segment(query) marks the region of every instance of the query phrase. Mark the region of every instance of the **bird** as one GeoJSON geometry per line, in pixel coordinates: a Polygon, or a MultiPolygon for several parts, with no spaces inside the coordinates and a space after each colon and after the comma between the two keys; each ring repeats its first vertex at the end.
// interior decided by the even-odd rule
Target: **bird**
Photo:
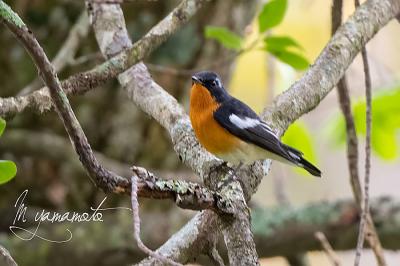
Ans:
{"type": "Polygon", "coordinates": [[[302,152],[281,142],[279,138],[268,124],[263,121],[248,105],[230,95],[224,87],[218,74],[210,71],[202,71],[192,75],[192,85],[190,93],[190,103],[189,112],[190,120],[196,136],[200,144],[209,152],[226,162],[239,167],[244,164],[250,164],[258,160],[272,159],[285,163],[303,168],[314,176],[321,177],[321,171],[315,166],[304,158],[302,152]]]}

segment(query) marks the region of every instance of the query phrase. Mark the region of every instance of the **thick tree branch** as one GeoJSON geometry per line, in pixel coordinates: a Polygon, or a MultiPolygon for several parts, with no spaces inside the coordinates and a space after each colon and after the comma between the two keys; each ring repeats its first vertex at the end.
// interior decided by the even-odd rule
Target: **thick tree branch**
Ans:
{"type": "MultiPolygon", "coordinates": [[[[313,79],[317,88],[321,88],[319,81],[328,81],[323,85],[321,90],[311,87],[307,88],[310,78],[304,79],[297,86],[301,88],[296,96],[303,101],[302,106],[296,110],[296,114],[286,120],[286,126],[281,126],[282,131],[286,128],[288,124],[313,107],[331,90],[336,81],[344,70],[349,65],[360,48],[357,42],[366,42],[374,35],[377,30],[385,25],[393,16],[393,12],[386,12],[392,1],[385,1],[382,6],[381,3],[376,1],[370,1],[363,8],[354,15],[353,19],[349,21],[342,31],[340,36],[336,37],[324,52],[326,57],[319,61],[318,67],[322,68],[322,72],[315,67],[309,71],[318,73],[317,78],[313,79]],[[371,8],[375,15],[375,9],[379,10],[378,15],[366,19],[364,23],[369,23],[373,24],[372,30],[361,26],[365,25],[358,21],[367,14],[371,8]],[[321,79],[321,75],[329,72],[332,67],[337,69],[338,73],[334,73],[333,81],[329,81],[326,77],[321,79]],[[305,87],[308,93],[315,90],[317,95],[319,92],[321,97],[310,97],[306,94],[302,95],[305,87]],[[351,52],[343,58],[341,47],[345,50],[351,52]],[[356,39],[354,44],[350,41],[346,41],[347,37],[350,40],[356,39]],[[340,57],[341,61],[331,60],[340,57]]],[[[175,100],[162,90],[150,77],[145,67],[138,64],[135,70],[128,70],[119,80],[126,78],[121,84],[128,84],[130,79],[137,81],[129,86],[124,86],[133,100],[143,109],[160,122],[171,133],[176,150],[183,160],[202,176],[206,176],[211,166],[215,165],[213,158],[208,155],[200,148],[195,140],[189,123],[187,117],[182,115],[182,110],[177,104],[175,100]],[[186,147],[192,147],[189,151],[186,147]],[[204,164],[209,166],[204,168],[204,164]]],[[[261,165],[255,164],[251,176],[247,180],[254,183],[248,186],[256,188],[264,170],[261,165]]],[[[285,109],[276,101],[276,107],[277,113],[280,113],[280,109],[285,109]]],[[[291,107],[292,101],[289,96],[286,103],[286,107],[291,107]]],[[[282,99],[284,106],[286,97],[281,96],[277,99],[282,99]]],[[[395,9],[400,9],[396,3],[395,9]]],[[[313,76],[308,73],[307,77],[313,76]]],[[[286,113],[282,111],[282,116],[286,113]]],[[[205,177],[205,181],[210,180],[205,177]]]]}
{"type": "MultiPolygon", "coordinates": [[[[79,73],[63,81],[61,85],[66,94],[81,94],[101,85],[113,78],[144,58],[157,48],[170,36],[174,33],[193,16],[200,7],[203,0],[185,0],[165,18],[155,26],[143,37],[129,48],[124,50],[120,54],[113,53],[111,58],[105,62],[86,72],[79,73]]],[[[43,88],[26,96],[14,97],[0,99],[0,116],[9,119],[28,108],[32,110],[40,113],[51,109],[52,105],[48,88],[43,88]]],[[[112,41],[108,39],[104,43],[112,41]]]]}
{"type": "Polygon", "coordinates": [[[196,183],[188,182],[180,180],[161,180],[153,174],[145,169],[140,167],[132,167],[132,170],[138,179],[138,196],[142,197],[160,199],[172,199],[180,207],[185,209],[198,210],[210,209],[222,214],[233,214],[235,211],[229,199],[224,199],[219,192],[214,192],[196,183]]]}
{"type": "Polygon", "coordinates": [[[23,45],[32,58],[39,71],[40,75],[44,82],[49,88],[50,94],[56,108],[56,110],[60,117],[83,166],[84,166],[90,177],[92,177],[101,188],[107,192],[125,192],[129,184],[127,180],[109,171],[99,164],[77,119],[62,88],[58,78],[51,64],[43,50],[35,38],[33,34],[11,9],[2,1],[0,3],[1,10],[0,14],[3,22],[23,45]],[[15,20],[9,19],[11,16],[15,20]]]}
{"type": "MultiPolygon", "coordinates": [[[[119,76],[119,80],[131,99],[145,111],[158,121],[161,125],[167,129],[173,139],[174,147],[182,160],[207,181],[212,180],[213,185],[209,185],[212,189],[216,189],[218,181],[221,181],[221,175],[230,176],[229,171],[225,166],[224,171],[211,171],[224,168],[216,168],[221,162],[200,147],[193,133],[188,117],[176,100],[158,85],[151,77],[144,64],[140,62],[119,76]]],[[[223,198],[229,199],[235,212],[235,219],[230,218],[218,220],[223,232],[227,246],[230,251],[230,263],[234,265],[256,265],[258,260],[250,228],[249,215],[239,182],[235,182],[230,185],[221,189],[220,194],[223,198]]],[[[131,42],[127,33],[122,11],[118,5],[109,6],[102,4],[93,4],[91,12],[93,12],[93,27],[102,53],[108,56],[112,55],[110,51],[118,52],[122,49],[130,46],[131,42]],[[106,36],[113,36],[110,42],[105,42],[106,36]]],[[[186,258],[172,258],[172,254],[162,254],[177,261],[184,262],[186,258]]]]}
{"type": "MultiPolygon", "coordinates": [[[[326,202],[318,203],[296,208],[290,207],[282,207],[271,209],[259,209],[253,210],[252,222],[255,239],[260,256],[284,256],[314,250],[321,250],[321,246],[314,236],[315,232],[319,231],[323,232],[328,239],[334,250],[354,250],[357,241],[358,229],[358,225],[360,218],[358,207],[354,200],[349,199],[330,203],[326,202]]],[[[398,201],[388,198],[376,198],[371,201],[371,213],[380,238],[386,249],[398,250],[400,244],[398,240],[400,236],[400,210],[398,201]]]]}
{"type": "MultiPolygon", "coordinates": [[[[43,50],[33,35],[23,22],[17,25],[14,21],[6,19],[4,13],[0,13],[2,15],[3,21],[22,43],[31,56],[39,70],[41,77],[48,86],[58,113],[63,122],[74,147],[79,156],[80,160],[90,176],[95,180],[97,185],[107,192],[122,193],[130,193],[129,181],[104,168],[97,160],[79,123],[74,114],[67,98],[61,88],[60,83],[54,70],[43,50]]],[[[141,181],[139,195],[141,196],[157,198],[173,198],[179,206],[198,210],[208,208],[216,210],[220,207],[226,209],[231,208],[231,204],[227,201],[222,200],[220,196],[196,184],[182,181],[163,181],[159,180],[152,174],[142,168],[135,167],[132,169],[141,181]]],[[[4,4],[0,10],[6,12],[11,16],[18,17],[15,13],[4,4]]]]}
{"type": "Polygon", "coordinates": [[[315,62],[300,80],[296,82],[286,91],[275,98],[271,107],[265,108],[262,114],[266,121],[270,122],[279,134],[282,134],[292,122],[296,120],[302,115],[314,109],[319,103],[333,88],[338,82],[361,49],[374,35],[400,12],[400,2],[396,0],[368,0],[356,10],[352,16],[340,27],[321,53],[315,62]]]}
{"type": "MultiPolygon", "coordinates": [[[[335,251],[343,250],[354,251],[358,232],[359,214],[357,206],[352,198],[347,199],[331,202],[323,202],[294,207],[254,208],[252,210],[252,223],[254,235],[258,249],[259,257],[288,256],[301,252],[322,250],[320,242],[315,239],[314,233],[321,228],[335,251]]],[[[178,235],[169,240],[167,234],[160,235],[158,231],[152,230],[152,223],[143,223],[142,238],[154,246],[161,245],[166,242],[161,249],[163,254],[173,254],[169,257],[175,259],[181,257],[191,258],[195,257],[198,263],[199,253],[206,253],[210,248],[209,236],[217,225],[213,211],[206,210],[198,213],[190,223],[179,230],[178,235]],[[200,252],[196,249],[204,249],[200,252]],[[209,225],[208,221],[212,221],[209,225]]],[[[380,238],[385,249],[395,251],[400,249],[400,203],[398,199],[381,197],[371,199],[371,211],[380,238]]],[[[187,220],[187,214],[183,214],[178,208],[171,208],[168,212],[161,214],[157,212],[156,214],[148,213],[148,217],[159,219],[167,217],[174,217],[173,221],[164,225],[166,231],[174,230],[177,224],[187,220]]],[[[125,241],[123,246],[118,249],[112,249],[113,254],[123,251],[136,254],[139,252],[136,246],[131,243],[125,241]]],[[[14,219],[15,211],[12,207],[9,213],[0,213],[2,218],[1,223],[5,226],[4,230],[8,230],[8,226],[14,219]]],[[[95,246],[97,240],[90,236],[93,232],[92,226],[100,226],[97,224],[88,224],[88,229],[83,232],[83,238],[95,246]]],[[[43,208],[32,208],[27,211],[27,219],[34,222],[35,213],[43,208]]],[[[102,225],[105,231],[113,224],[127,216],[123,216],[113,221],[109,219],[102,225]]],[[[24,252],[14,245],[8,247],[13,251],[13,256],[18,258],[24,252]]],[[[65,230],[65,224],[49,224],[53,231],[65,230]]],[[[85,249],[86,255],[101,260],[98,249],[92,253],[85,249]]],[[[122,223],[125,227],[120,229],[127,231],[131,229],[131,224],[122,223]]],[[[70,228],[72,232],[78,229],[79,224],[75,224],[70,228]]],[[[50,252],[55,253],[56,246],[52,246],[50,252]]],[[[104,246],[100,250],[108,250],[111,246],[104,246]]],[[[58,252],[72,252],[64,249],[58,252]]],[[[131,261],[132,257],[128,257],[126,261],[131,261]]],[[[154,261],[149,258],[146,262],[154,261]]],[[[76,265],[87,265],[83,263],[76,265]]],[[[141,215],[145,217],[145,212],[141,215]]],[[[44,229],[48,226],[44,224],[44,229]]],[[[153,265],[157,265],[155,261],[153,265]]]]}

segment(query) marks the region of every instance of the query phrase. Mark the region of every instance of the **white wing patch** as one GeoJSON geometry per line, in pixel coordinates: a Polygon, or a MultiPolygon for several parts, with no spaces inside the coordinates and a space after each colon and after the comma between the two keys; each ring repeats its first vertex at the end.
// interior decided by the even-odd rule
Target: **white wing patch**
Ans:
{"type": "Polygon", "coordinates": [[[275,135],[272,130],[266,123],[262,122],[261,121],[261,126],[265,128],[265,129],[275,135]]]}
{"type": "Polygon", "coordinates": [[[243,118],[240,117],[234,114],[230,114],[229,119],[233,124],[241,129],[251,128],[259,125],[262,124],[260,120],[247,117],[243,118]]]}

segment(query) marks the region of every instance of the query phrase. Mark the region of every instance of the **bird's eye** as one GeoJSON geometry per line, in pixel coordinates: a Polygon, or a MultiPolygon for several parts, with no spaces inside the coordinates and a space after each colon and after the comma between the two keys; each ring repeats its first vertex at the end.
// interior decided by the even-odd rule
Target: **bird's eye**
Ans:
{"type": "Polygon", "coordinates": [[[217,81],[215,80],[212,81],[212,86],[215,87],[217,86],[217,81]]]}

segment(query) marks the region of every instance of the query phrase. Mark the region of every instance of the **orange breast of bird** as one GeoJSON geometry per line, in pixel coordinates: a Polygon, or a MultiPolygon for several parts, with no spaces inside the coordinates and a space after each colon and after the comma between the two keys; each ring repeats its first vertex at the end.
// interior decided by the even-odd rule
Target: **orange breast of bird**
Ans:
{"type": "Polygon", "coordinates": [[[190,106],[190,119],[197,138],[204,148],[210,152],[217,155],[220,154],[228,153],[240,145],[240,139],[232,135],[224,128],[220,126],[213,116],[213,114],[220,104],[214,100],[210,93],[206,88],[199,84],[194,84],[191,89],[190,106]]]}

